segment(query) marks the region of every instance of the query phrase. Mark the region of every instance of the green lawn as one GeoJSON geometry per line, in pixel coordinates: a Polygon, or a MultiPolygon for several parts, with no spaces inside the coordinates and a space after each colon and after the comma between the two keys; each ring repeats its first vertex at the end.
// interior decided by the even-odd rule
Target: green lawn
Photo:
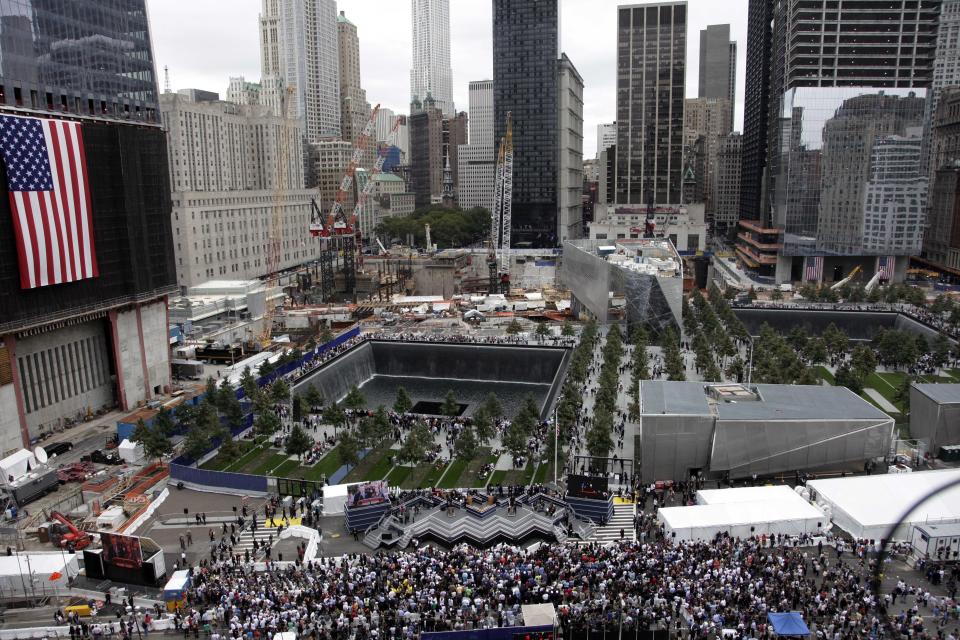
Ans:
{"type": "Polygon", "coordinates": [[[873,388],[902,412],[903,408],[895,399],[898,390],[906,377],[906,374],[898,372],[880,373],[870,373],[865,382],[865,387],[873,388]]]}
{"type": "Polygon", "coordinates": [[[292,460],[288,460],[275,469],[271,475],[281,478],[288,478],[293,477],[293,472],[300,468],[299,460],[293,459],[292,460]]]}
{"type": "Polygon", "coordinates": [[[497,460],[497,456],[492,455],[491,450],[487,447],[483,447],[478,450],[477,455],[473,457],[461,475],[459,485],[465,488],[472,488],[483,487],[486,482],[486,477],[481,478],[480,474],[486,464],[495,464],[497,460]]]}
{"type": "Polygon", "coordinates": [[[438,470],[436,464],[424,462],[413,469],[400,486],[405,489],[411,489],[431,487],[435,487],[437,482],[447,467],[442,465],[438,470]]]}
{"type": "Polygon", "coordinates": [[[387,480],[389,486],[403,486],[403,484],[413,471],[413,467],[403,466],[395,466],[389,474],[387,480]]]}
{"type": "Polygon", "coordinates": [[[835,377],[824,365],[819,365],[813,368],[815,373],[821,380],[827,381],[831,385],[836,385],[835,377]]]}
{"type": "Polygon", "coordinates": [[[451,462],[443,476],[439,480],[437,485],[441,488],[456,488],[460,487],[459,480],[469,463],[469,460],[456,459],[451,462]]]}
{"type": "Polygon", "coordinates": [[[495,486],[503,484],[504,478],[506,477],[507,471],[505,470],[495,470],[491,476],[489,481],[488,486],[495,486]]]}
{"type": "Polygon", "coordinates": [[[396,453],[390,449],[390,442],[385,442],[380,444],[369,453],[348,473],[343,482],[353,482],[373,480],[382,480],[390,470],[392,466],[390,459],[396,453]]]}
{"type": "Polygon", "coordinates": [[[202,470],[225,471],[236,465],[242,466],[245,461],[250,459],[256,455],[260,449],[254,441],[250,440],[240,440],[238,444],[241,454],[241,456],[233,460],[223,458],[219,453],[201,466],[202,470]]]}
{"type": "Polygon", "coordinates": [[[257,448],[252,452],[254,455],[247,457],[243,461],[239,460],[225,470],[233,472],[252,474],[256,473],[256,470],[275,454],[276,450],[272,449],[269,445],[265,444],[257,448]]]}
{"type": "Polygon", "coordinates": [[[283,465],[289,456],[285,453],[273,453],[270,457],[265,460],[257,467],[250,472],[254,475],[275,475],[274,470],[283,465]]]}
{"type": "Polygon", "coordinates": [[[318,462],[304,473],[303,478],[309,480],[317,481],[323,478],[328,478],[344,464],[340,455],[339,447],[334,447],[318,462]]]}

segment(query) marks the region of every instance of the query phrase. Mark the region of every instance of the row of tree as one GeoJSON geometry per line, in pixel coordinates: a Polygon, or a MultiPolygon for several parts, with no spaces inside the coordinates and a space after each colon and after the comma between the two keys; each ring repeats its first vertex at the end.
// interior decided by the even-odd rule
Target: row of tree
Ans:
{"type": "Polygon", "coordinates": [[[586,448],[590,455],[596,457],[607,457],[613,446],[613,432],[617,408],[617,400],[619,393],[620,366],[624,350],[621,333],[618,325],[611,325],[602,352],[602,362],[598,379],[598,386],[595,398],[592,424],[586,434],[586,448]]]}

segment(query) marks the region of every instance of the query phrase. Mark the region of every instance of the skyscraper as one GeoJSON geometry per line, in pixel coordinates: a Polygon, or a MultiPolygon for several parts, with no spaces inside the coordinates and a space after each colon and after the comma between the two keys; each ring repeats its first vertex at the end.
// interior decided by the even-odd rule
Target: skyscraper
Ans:
{"type": "Polygon", "coordinates": [[[700,31],[699,68],[699,98],[727,99],[732,107],[729,116],[728,130],[733,131],[733,106],[736,101],[736,71],[737,43],[730,40],[730,24],[710,25],[705,29],[700,31]]]}
{"type": "Polygon", "coordinates": [[[757,227],[783,235],[776,257],[769,253],[771,243],[741,244],[739,255],[747,267],[780,282],[805,279],[836,281],[858,265],[869,275],[881,269],[902,279],[908,261],[895,258],[916,253],[916,243],[901,242],[896,233],[918,235],[922,232],[911,213],[919,204],[902,182],[916,180],[881,168],[913,155],[924,122],[924,104],[932,79],[938,0],[920,0],[909,6],[900,4],[844,3],[842,12],[815,0],[799,0],[789,3],[754,0],[750,6],[748,33],[748,69],[742,179],[744,216],[760,220],[757,227]],[[871,194],[897,200],[892,207],[878,207],[866,200],[871,194]],[[764,133],[766,150],[762,163],[758,153],[764,133]],[[877,181],[897,182],[889,190],[877,181]],[[766,92],[765,113],[759,112],[764,100],[763,84],[766,92]]]}
{"type": "Polygon", "coordinates": [[[411,101],[418,100],[422,102],[429,96],[433,98],[437,107],[448,117],[455,115],[452,87],[452,74],[450,52],[450,23],[449,0],[411,0],[411,7],[413,59],[410,75],[410,85],[411,101]]]}
{"type": "Polygon", "coordinates": [[[507,113],[512,115],[514,151],[512,217],[512,241],[514,246],[551,247],[558,243],[558,97],[559,11],[558,0],[493,0],[493,50],[494,122],[495,140],[499,141],[505,134],[507,113]]]}
{"type": "Polygon", "coordinates": [[[615,203],[626,205],[678,205],[681,201],[681,177],[683,165],[683,141],[687,5],[685,1],[618,6],[617,115],[618,135],[615,203]]]}
{"type": "MultiPolygon", "coordinates": [[[[281,95],[289,95],[288,113],[302,120],[307,140],[313,142],[326,138],[341,136],[341,110],[339,86],[340,81],[337,24],[337,9],[335,0],[278,0],[279,17],[278,22],[279,35],[277,39],[279,74],[282,78],[281,95]]],[[[273,48],[273,41],[264,42],[261,36],[261,47],[273,48]]],[[[264,31],[264,20],[261,16],[261,35],[264,31]]],[[[270,58],[270,53],[261,60],[270,58]]]]}
{"type": "Polygon", "coordinates": [[[491,209],[495,176],[496,150],[494,143],[494,123],[493,84],[492,80],[470,81],[469,88],[469,144],[461,146],[458,151],[458,172],[459,176],[458,195],[458,203],[462,208],[482,207],[491,209]]]}
{"type": "Polygon", "coordinates": [[[935,117],[940,95],[944,88],[960,86],[960,0],[943,0],[940,9],[938,24],[934,66],[933,71],[931,109],[931,118],[935,117]]]}
{"type": "Polygon", "coordinates": [[[559,181],[558,204],[558,241],[561,243],[569,239],[578,239],[583,237],[583,100],[584,82],[573,63],[566,54],[562,53],[558,61],[558,165],[559,181]]]}
{"type": "MultiPolygon", "coordinates": [[[[341,104],[341,137],[355,145],[370,116],[372,106],[367,102],[366,94],[361,85],[359,40],[356,26],[346,18],[344,12],[340,11],[337,21],[339,64],[339,84],[341,104]]],[[[371,167],[375,161],[377,150],[375,141],[371,141],[363,153],[360,166],[371,167]]]]}
{"type": "Polygon", "coordinates": [[[617,138],[617,125],[615,121],[611,123],[603,123],[597,125],[597,157],[598,159],[601,153],[611,146],[616,144],[617,138]]]}
{"type": "Polygon", "coordinates": [[[171,206],[165,133],[159,123],[158,94],[145,0],[75,0],[66,3],[38,0],[28,3],[4,3],[3,9],[25,7],[24,15],[0,17],[0,116],[5,141],[0,158],[5,170],[0,185],[0,375],[0,451],[26,447],[68,418],[106,408],[132,409],[160,395],[170,383],[167,296],[177,291],[171,231],[171,206]],[[60,220],[43,236],[52,250],[44,256],[24,232],[31,226],[14,226],[15,201],[29,192],[56,198],[58,216],[50,210],[51,221],[60,220]],[[27,191],[14,188],[24,169],[19,154],[37,153],[49,167],[55,167],[68,148],[83,159],[73,166],[72,185],[53,186],[55,169],[39,167],[52,188],[27,191]],[[26,130],[48,141],[58,135],[61,149],[23,140],[6,140],[8,131],[26,130]]]}

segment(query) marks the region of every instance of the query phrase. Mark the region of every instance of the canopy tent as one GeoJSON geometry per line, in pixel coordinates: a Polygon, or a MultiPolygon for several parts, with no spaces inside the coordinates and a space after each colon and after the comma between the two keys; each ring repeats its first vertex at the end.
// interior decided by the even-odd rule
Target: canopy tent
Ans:
{"type": "Polygon", "coordinates": [[[951,483],[960,481],[960,469],[951,469],[903,474],[891,474],[817,480],[811,480],[807,484],[815,501],[828,509],[834,523],[855,538],[877,540],[885,538],[895,525],[891,538],[897,540],[909,540],[913,525],[925,523],[946,524],[960,522],[960,486],[943,489],[951,483]]]}
{"type": "Polygon", "coordinates": [[[666,535],[675,540],[711,540],[719,533],[726,533],[733,537],[746,538],[753,536],[780,534],[785,535],[816,534],[826,531],[828,523],[825,514],[793,492],[788,490],[789,496],[780,492],[771,499],[677,507],[661,508],[658,512],[658,518],[664,525],[666,535]]]}
{"type": "Polygon", "coordinates": [[[794,500],[799,496],[788,485],[766,485],[765,486],[722,489],[701,490],[696,493],[696,502],[701,505],[712,504],[733,504],[747,502],[782,500],[790,501],[794,500]]]}
{"type": "Polygon", "coordinates": [[[774,633],[778,636],[807,637],[810,635],[810,631],[799,612],[784,612],[782,613],[768,613],[767,617],[773,629],[774,633]]]}

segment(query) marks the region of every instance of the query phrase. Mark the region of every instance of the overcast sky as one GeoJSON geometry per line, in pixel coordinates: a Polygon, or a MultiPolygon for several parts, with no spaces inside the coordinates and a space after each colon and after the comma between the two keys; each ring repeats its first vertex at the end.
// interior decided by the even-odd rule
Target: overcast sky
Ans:
{"type": "MultiPolygon", "coordinates": [[[[225,93],[229,76],[244,75],[248,80],[259,81],[258,17],[261,0],[148,0],[157,68],[162,91],[164,67],[168,66],[173,89],[198,88],[225,93]]],[[[596,125],[615,119],[616,15],[617,0],[561,0],[561,48],[567,53],[584,79],[584,157],[593,157],[596,152],[596,125]]],[[[411,33],[410,2],[406,0],[338,0],[338,7],[358,28],[361,52],[361,79],[369,101],[405,114],[409,108],[409,72],[411,61],[411,33]]],[[[468,82],[492,77],[492,9],[490,0],[450,0],[451,24],[451,49],[455,104],[460,111],[468,109],[468,82]]],[[[697,96],[699,48],[699,30],[709,24],[731,23],[731,38],[738,42],[736,127],[741,127],[747,12],[747,0],[688,0],[687,97],[697,96]]]]}

